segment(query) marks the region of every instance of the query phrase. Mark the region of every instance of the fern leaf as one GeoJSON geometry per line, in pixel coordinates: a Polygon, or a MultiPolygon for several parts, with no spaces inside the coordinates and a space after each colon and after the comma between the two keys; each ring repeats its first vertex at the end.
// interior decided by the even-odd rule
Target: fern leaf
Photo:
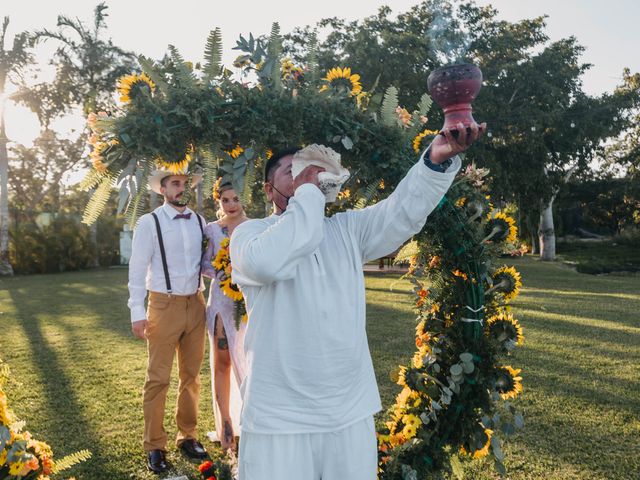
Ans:
{"type": "Polygon", "coordinates": [[[393,85],[387,88],[385,93],[380,112],[380,116],[383,124],[389,126],[394,126],[398,124],[398,116],[396,113],[396,109],[398,105],[398,90],[393,85]]]}
{"type": "Polygon", "coordinates": [[[419,114],[424,116],[428,113],[432,106],[433,102],[430,96],[426,93],[424,94],[423,94],[420,101],[418,105],[418,110],[419,114]]]}
{"type": "Polygon", "coordinates": [[[314,30],[309,37],[308,52],[306,59],[306,64],[309,69],[311,82],[315,84],[319,81],[320,77],[319,65],[318,58],[318,43],[317,34],[314,30]]]}
{"type": "Polygon", "coordinates": [[[412,120],[412,125],[408,132],[408,136],[411,140],[416,136],[423,127],[420,117],[422,116],[426,116],[429,111],[431,107],[433,102],[430,96],[426,93],[422,95],[422,96],[420,101],[418,105],[418,109],[413,113],[412,120]]]}
{"type": "Polygon", "coordinates": [[[84,449],[77,452],[73,453],[53,462],[52,473],[58,473],[62,471],[66,470],[82,462],[86,461],[91,458],[92,454],[89,450],[84,449]]]}
{"type": "Polygon", "coordinates": [[[114,178],[108,174],[102,179],[91,197],[84,210],[82,222],[88,225],[93,224],[104,210],[105,207],[110,195],[114,182],[114,178]]]}
{"type": "Polygon", "coordinates": [[[205,65],[203,71],[205,75],[205,81],[208,82],[220,75],[222,64],[221,65],[222,57],[222,41],[220,28],[217,28],[209,33],[205,49],[205,55],[204,53],[205,65]]]}
{"type": "Polygon", "coordinates": [[[143,71],[146,73],[156,86],[163,95],[167,95],[168,91],[168,85],[165,79],[163,74],[158,67],[156,63],[152,60],[140,55],[138,59],[143,71]]]}
{"type": "Polygon", "coordinates": [[[197,84],[196,79],[190,67],[188,67],[186,62],[175,46],[169,44],[170,57],[176,70],[175,76],[178,84],[188,88],[192,87],[195,88],[197,84]]]}
{"type": "Polygon", "coordinates": [[[207,195],[211,194],[214,184],[218,176],[218,169],[217,160],[213,154],[213,150],[209,147],[199,149],[202,157],[203,169],[203,192],[207,195]]]}
{"type": "Polygon", "coordinates": [[[419,249],[418,242],[413,240],[403,246],[395,257],[394,263],[400,263],[408,261],[419,253],[419,249]]]}
{"type": "Polygon", "coordinates": [[[243,190],[241,194],[241,201],[244,206],[250,205],[252,199],[253,187],[256,181],[256,173],[255,162],[249,161],[247,167],[244,178],[244,183],[243,190]]]}
{"type": "Polygon", "coordinates": [[[381,181],[377,181],[370,184],[365,188],[363,193],[357,201],[355,205],[355,209],[360,209],[364,208],[371,203],[375,196],[377,192],[377,188],[380,182],[381,181]]]}
{"type": "Polygon", "coordinates": [[[174,64],[179,65],[183,64],[185,61],[181,54],[179,52],[177,48],[173,45],[169,44],[168,49],[170,53],[171,60],[172,60],[174,64]]]}
{"type": "Polygon", "coordinates": [[[283,46],[283,39],[280,33],[280,27],[278,22],[273,22],[267,49],[267,56],[271,63],[271,72],[268,72],[271,80],[275,89],[280,89],[282,85],[280,71],[280,58],[282,54],[283,46]]]}
{"type": "Polygon", "coordinates": [[[105,177],[106,173],[100,172],[97,170],[92,168],[82,180],[78,184],[79,188],[83,191],[88,191],[96,187],[102,180],[105,177]]]}

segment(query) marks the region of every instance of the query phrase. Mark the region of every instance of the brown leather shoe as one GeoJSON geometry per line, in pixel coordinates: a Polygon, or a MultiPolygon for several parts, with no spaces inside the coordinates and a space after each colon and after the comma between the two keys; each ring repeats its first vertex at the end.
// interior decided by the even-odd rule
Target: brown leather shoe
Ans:
{"type": "Polygon", "coordinates": [[[182,452],[188,457],[193,460],[201,460],[209,458],[209,456],[202,444],[198,441],[194,439],[186,439],[181,443],[179,447],[182,452]]]}
{"type": "Polygon", "coordinates": [[[168,470],[169,466],[166,460],[166,453],[162,450],[157,449],[148,452],[147,457],[147,465],[148,469],[154,473],[158,474],[163,473],[168,470]]]}

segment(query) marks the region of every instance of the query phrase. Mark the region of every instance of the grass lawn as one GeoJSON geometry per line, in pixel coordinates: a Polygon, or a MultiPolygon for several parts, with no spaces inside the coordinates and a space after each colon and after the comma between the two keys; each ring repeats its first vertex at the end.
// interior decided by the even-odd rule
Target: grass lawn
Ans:
{"type": "MultiPolygon", "coordinates": [[[[593,276],[580,274],[559,263],[547,264],[528,258],[512,261],[522,273],[525,286],[513,309],[523,325],[526,343],[508,363],[523,370],[525,392],[515,402],[525,415],[525,430],[506,443],[507,467],[511,479],[638,479],[640,467],[640,276],[593,276]]],[[[158,478],[146,472],[141,446],[142,425],[141,394],[146,359],[145,346],[130,335],[125,268],[96,271],[0,279],[0,355],[13,370],[8,392],[10,405],[32,433],[50,443],[58,456],[88,447],[94,458],[69,472],[79,479],[113,480],[158,478]]],[[[367,274],[368,330],[370,343],[384,405],[389,405],[399,388],[389,379],[389,373],[412,354],[414,322],[408,284],[397,281],[398,275],[367,274]]],[[[201,404],[201,432],[213,429],[209,368],[204,365],[201,404]]],[[[172,449],[169,456],[176,472],[198,479],[195,468],[172,449]]],[[[469,464],[469,478],[483,479],[496,478],[488,464],[469,464]]],[[[168,402],[166,425],[171,437],[176,433],[172,418],[176,385],[175,381],[168,402]]]]}

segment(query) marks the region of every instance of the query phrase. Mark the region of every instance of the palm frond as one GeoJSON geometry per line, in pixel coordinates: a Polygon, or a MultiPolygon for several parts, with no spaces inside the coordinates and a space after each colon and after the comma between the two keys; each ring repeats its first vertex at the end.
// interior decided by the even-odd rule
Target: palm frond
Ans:
{"type": "Polygon", "coordinates": [[[94,10],[94,27],[95,35],[97,36],[100,29],[106,26],[105,18],[109,15],[103,12],[109,8],[104,2],[99,2],[96,6],[94,10]]]}
{"type": "Polygon", "coordinates": [[[208,82],[220,75],[222,64],[221,65],[222,57],[222,41],[220,28],[218,26],[216,29],[211,31],[209,35],[206,43],[204,56],[205,60],[204,70],[205,77],[205,81],[208,82]]]}
{"type": "Polygon", "coordinates": [[[103,211],[109,199],[114,182],[114,177],[107,173],[100,181],[97,187],[86,206],[83,214],[82,223],[89,225],[94,223],[103,211]]]}
{"type": "Polygon", "coordinates": [[[385,93],[380,112],[380,117],[384,125],[390,126],[397,125],[398,121],[398,117],[396,113],[396,108],[398,105],[398,90],[395,86],[391,86],[387,88],[385,93]]]}
{"type": "Polygon", "coordinates": [[[10,20],[9,16],[5,16],[3,20],[2,29],[2,31],[0,35],[0,55],[3,55],[4,53],[5,38],[10,20]]]}

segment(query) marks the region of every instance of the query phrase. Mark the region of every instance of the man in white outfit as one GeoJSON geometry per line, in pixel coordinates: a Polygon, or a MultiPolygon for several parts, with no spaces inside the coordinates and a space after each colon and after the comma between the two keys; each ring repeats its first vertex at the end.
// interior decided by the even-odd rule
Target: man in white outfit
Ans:
{"type": "Polygon", "coordinates": [[[382,409],[365,331],[365,290],[363,263],[389,254],[422,229],[429,214],[437,205],[450,186],[460,166],[457,154],[464,151],[481,135],[486,126],[473,124],[469,132],[459,123],[457,137],[449,129],[436,139],[387,199],[365,209],[340,213],[328,218],[324,216],[325,197],[318,187],[319,166],[309,166],[293,179],[291,173],[292,152],[272,156],[265,170],[265,191],[276,213],[264,219],[250,220],[237,227],[230,242],[233,281],[240,285],[245,297],[249,319],[245,340],[248,374],[242,386],[243,402],[239,464],[240,480],[374,480],[377,476],[377,448],[373,414],[382,409]]]}

